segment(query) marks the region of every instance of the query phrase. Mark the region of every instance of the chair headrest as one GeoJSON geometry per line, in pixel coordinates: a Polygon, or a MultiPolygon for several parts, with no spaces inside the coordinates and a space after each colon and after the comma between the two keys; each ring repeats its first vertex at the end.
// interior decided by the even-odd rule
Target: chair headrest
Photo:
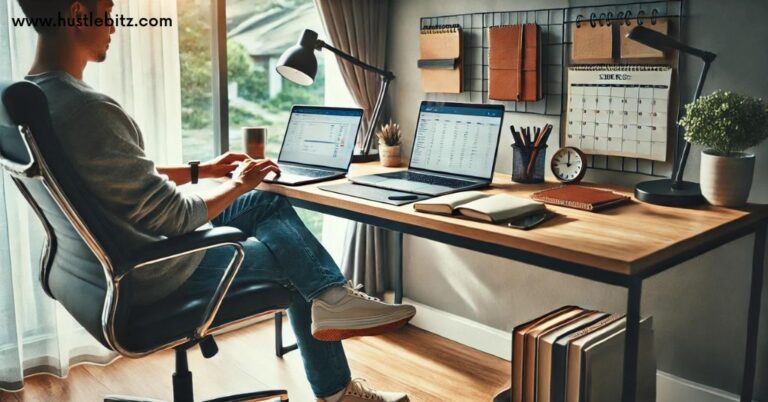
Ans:
{"type": "Polygon", "coordinates": [[[50,122],[47,99],[42,91],[36,84],[26,81],[18,82],[0,82],[0,162],[4,168],[15,174],[24,174],[29,175],[34,161],[24,137],[19,130],[19,126],[26,126],[33,130],[46,129],[50,126],[50,122]],[[45,129],[42,125],[48,125],[45,129]]]}

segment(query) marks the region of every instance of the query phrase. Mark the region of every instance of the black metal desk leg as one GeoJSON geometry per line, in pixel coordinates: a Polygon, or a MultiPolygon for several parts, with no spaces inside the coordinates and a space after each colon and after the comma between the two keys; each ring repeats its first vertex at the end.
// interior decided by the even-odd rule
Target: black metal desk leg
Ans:
{"type": "Polygon", "coordinates": [[[751,402],[753,397],[754,381],[756,368],[757,348],[757,339],[759,327],[759,320],[762,291],[765,260],[766,232],[766,225],[764,224],[755,231],[755,241],[753,251],[751,286],[749,305],[746,347],[741,398],[741,402],[751,402]]]}
{"type": "Polygon", "coordinates": [[[637,370],[639,339],[640,306],[641,302],[642,286],[642,279],[636,279],[631,282],[628,288],[626,323],[624,360],[623,375],[622,398],[622,402],[635,402],[637,385],[637,370]]]}
{"type": "Polygon", "coordinates": [[[403,232],[397,232],[397,236],[396,245],[398,256],[396,257],[398,261],[395,268],[394,279],[395,279],[394,290],[394,300],[395,304],[402,304],[403,294],[403,232]]]}

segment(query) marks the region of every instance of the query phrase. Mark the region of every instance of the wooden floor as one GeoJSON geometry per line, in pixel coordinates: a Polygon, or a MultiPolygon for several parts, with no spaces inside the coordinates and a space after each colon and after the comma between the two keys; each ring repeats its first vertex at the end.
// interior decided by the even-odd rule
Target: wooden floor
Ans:
{"type": "MultiPolygon", "coordinates": [[[[344,342],[353,377],[362,377],[378,389],[404,391],[408,393],[412,401],[490,401],[493,395],[507,383],[510,373],[509,363],[502,360],[413,327],[408,326],[399,332],[383,336],[352,339],[344,342]]],[[[196,348],[189,352],[191,370],[194,375],[196,400],[212,399],[218,396],[255,390],[285,388],[289,390],[291,401],[315,401],[305,377],[299,352],[291,352],[281,360],[274,355],[274,334],[271,320],[246,329],[218,337],[220,353],[212,359],[206,361],[196,348]]],[[[17,393],[0,393],[0,401],[47,402],[98,402],[107,394],[123,394],[171,400],[171,375],[174,363],[172,351],[165,351],[139,360],[121,359],[106,367],[86,365],[73,368],[66,380],[48,376],[37,376],[27,379],[24,391],[17,393]]]]}

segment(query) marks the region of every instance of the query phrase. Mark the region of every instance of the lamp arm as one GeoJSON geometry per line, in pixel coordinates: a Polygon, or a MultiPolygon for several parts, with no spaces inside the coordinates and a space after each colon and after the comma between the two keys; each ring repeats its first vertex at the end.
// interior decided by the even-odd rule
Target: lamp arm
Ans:
{"type": "Polygon", "coordinates": [[[325,41],[318,40],[316,46],[317,49],[325,48],[343,59],[355,65],[363,68],[367,70],[372,71],[390,80],[396,79],[393,73],[376,67],[368,64],[331,46],[324,42],[325,41]]]}
{"type": "Polygon", "coordinates": [[[373,138],[375,135],[376,125],[380,117],[387,90],[392,79],[383,75],[380,89],[374,109],[369,122],[368,129],[364,140],[363,147],[361,151],[362,155],[369,155],[371,147],[373,143],[373,138]]]}
{"type": "MultiPolygon", "coordinates": [[[[691,146],[690,142],[685,141],[684,147],[678,165],[677,169],[674,173],[672,187],[678,189],[679,189],[683,180],[684,173],[691,146]]],[[[711,63],[715,58],[714,54],[706,52],[709,56],[703,58],[704,64],[695,92],[692,102],[698,100],[701,95],[703,88],[711,63]]],[[[679,141],[681,128],[678,122],[677,133],[677,137],[679,141]]]]}

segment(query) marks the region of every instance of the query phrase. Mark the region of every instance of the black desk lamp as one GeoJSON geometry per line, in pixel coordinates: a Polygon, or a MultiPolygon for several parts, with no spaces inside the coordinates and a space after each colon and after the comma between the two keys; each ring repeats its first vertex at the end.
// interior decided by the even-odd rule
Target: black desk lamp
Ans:
{"type": "Polygon", "coordinates": [[[360,153],[353,156],[353,162],[362,162],[376,160],[376,155],[369,155],[378,120],[380,116],[383,103],[389,84],[395,77],[393,73],[370,65],[335,48],[318,39],[318,33],[307,29],[302,34],[297,44],[284,52],[278,62],[276,71],[286,79],[300,85],[307,86],[313,84],[317,71],[317,60],[314,53],[315,50],[327,49],[343,59],[355,65],[376,73],[381,76],[381,85],[377,100],[369,123],[368,130],[364,138],[364,143],[360,153]]]}
{"type": "MultiPolygon", "coordinates": [[[[648,181],[637,184],[635,188],[635,197],[641,201],[654,204],[677,206],[687,206],[703,204],[705,201],[701,194],[700,185],[696,183],[683,181],[683,176],[690,150],[691,144],[686,140],[678,163],[671,179],[648,181]]],[[[631,39],[658,50],[676,50],[701,58],[704,64],[696,89],[693,102],[699,98],[711,63],[717,57],[713,53],[690,47],[666,35],[638,25],[627,34],[627,38],[631,39]]],[[[679,142],[681,129],[678,123],[675,140],[679,142]]]]}

